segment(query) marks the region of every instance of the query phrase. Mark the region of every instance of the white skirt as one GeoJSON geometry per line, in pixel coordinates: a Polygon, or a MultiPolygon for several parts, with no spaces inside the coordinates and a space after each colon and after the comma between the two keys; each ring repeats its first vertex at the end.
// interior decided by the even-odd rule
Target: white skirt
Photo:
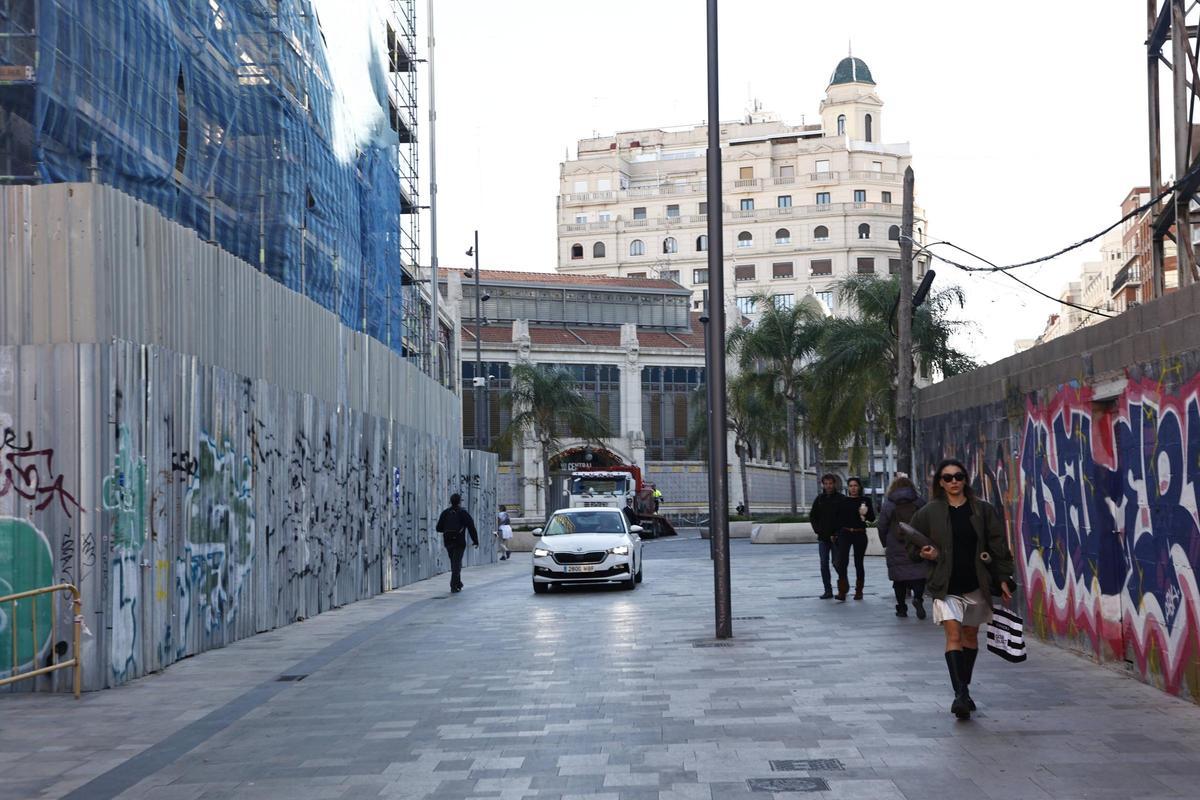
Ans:
{"type": "Polygon", "coordinates": [[[981,588],[962,596],[948,594],[944,600],[933,599],[933,622],[940,624],[947,620],[954,620],[965,626],[972,627],[981,627],[992,620],[992,605],[989,597],[985,595],[981,588]]]}
{"type": "Polygon", "coordinates": [[[500,525],[499,528],[499,533],[501,538],[505,540],[511,539],[513,536],[513,531],[511,525],[500,525]]]}

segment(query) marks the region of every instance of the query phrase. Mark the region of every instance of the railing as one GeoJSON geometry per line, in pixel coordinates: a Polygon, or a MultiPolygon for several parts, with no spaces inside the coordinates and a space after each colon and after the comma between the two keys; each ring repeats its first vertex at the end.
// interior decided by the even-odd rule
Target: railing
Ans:
{"type": "Polygon", "coordinates": [[[762,182],[758,179],[742,179],[734,181],[734,187],[739,189],[746,188],[758,188],[762,182]]]}
{"type": "Polygon", "coordinates": [[[7,603],[11,604],[7,622],[11,631],[12,662],[10,676],[0,679],[0,687],[21,681],[66,668],[73,668],[73,693],[77,700],[80,696],[82,672],[80,663],[82,615],[82,604],[79,590],[73,584],[59,584],[0,597],[0,609],[7,603]],[[36,665],[41,649],[38,634],[38,619],[37,598],[44,594],[51,594],[50,634],[51,652],[55,661],[49,666],[18,672],[20,666],[19,607],[18,601],[30,599],[30,664],[36,665]],[[57,661],[59,654],[55,646],[57,635],[57,592],[68,591],[72,594],[73,628],[73,639],[72,658],[67,661],[57,661]]]}

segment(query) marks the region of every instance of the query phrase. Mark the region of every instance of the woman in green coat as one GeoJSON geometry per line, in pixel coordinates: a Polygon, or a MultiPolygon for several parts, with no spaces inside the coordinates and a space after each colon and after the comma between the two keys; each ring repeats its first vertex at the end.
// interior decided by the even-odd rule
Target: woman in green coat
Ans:
{"type": "Polygon", "coordinates": [[[933,620],[944,627],[946,639],[945,657],[955,695],[951,710],[959,719],[968,719],[975,705],[968,692],[978,648],[978,629],[992,620],[992,595],[1000,595],[1007,604],[1016,586],[1012,577],[1014,565],[1003,523],[994,507],[973,495],[966,466],[954,459],[946,459],[940,463],[934,475],[930,501],[912,516],[911,526],[923,536],[908,536],[909,556],[934,562],[926,589],[933,599],[933,620]]]}

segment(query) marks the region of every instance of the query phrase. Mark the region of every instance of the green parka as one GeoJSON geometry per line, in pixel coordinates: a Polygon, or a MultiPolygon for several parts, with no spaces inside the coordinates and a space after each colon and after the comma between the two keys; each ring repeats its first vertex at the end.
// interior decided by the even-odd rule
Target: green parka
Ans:
{"type": "MultiPolygon", "coordinates": [[[[1014,560],[1008,545],[1004,524],[993,506],[971,497],[971,522],[976,534],[976,554],[975,563],[980,587],[987,595],[1000,594],[998,582],[1006,582],[1015,590],[1016,584],[1012,577],[1014,569],[1014,560]],[[985,552],[990,554],[990,565],[979,556],[985,552]]],[[[930,595],[936,599],[944,599],[947,595],[953,564],[953,537],[950,519],[950,508],[946,499],[934,499],[919,509],[911,520],[911,526],[926,536],[939,551],[926,585],[930,595]]],[[[919,554],[921,547],[910,536],[907,547],[911,559],[921,560],[919,554]]]]}

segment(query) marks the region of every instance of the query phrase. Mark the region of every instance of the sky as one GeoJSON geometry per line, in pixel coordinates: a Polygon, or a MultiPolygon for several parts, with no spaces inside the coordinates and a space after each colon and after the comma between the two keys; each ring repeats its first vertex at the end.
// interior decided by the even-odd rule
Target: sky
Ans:
{"type": "MultiPolygon", "coordinates": [[[[1146,183],[1145,3],[1138,0],[1012,0],[1004,4],[937,1],[847,0],[836,3],[725,0],[720,8],[720,118],[741,119],[754,99],[789,123],[819,122],[818,109],[833,67],[850,51],[869,65],[883,100],[883,140],[911,143],[918,204],[926,210],[930,238],[951,240],[1002,265],[1027,260],[1089,236],[1120,218],[1119,204],[1131,187],[1146,183]]],[[[601,5],[545,0],[435,0],[438,198],[438,253],[441,266],[462,265],[475,228],[479,231],[483,267],[553,272],[556,264],[556,202],[560,164],[580,138],[630,129],[704,123],[706,111],[705,3],[701,0],[609,0],[601,5]]],[[[942,264],[935,285],[962,285],[969,300],[958,315],[973,325],[956,344],[985,363],[1012,355],[1014,339],[1036,337],[1059,306],[998,275],[965,274],[942,264]]],[[[1020,273],[1024,279],[1055,297],[1099,251],[1093,246],[1020,273]]],[[[426,24],[426,3],[418,1],[418,14],[426,24]]],[[[428,175],[428,152],[420,169],[428,175]]]]}

